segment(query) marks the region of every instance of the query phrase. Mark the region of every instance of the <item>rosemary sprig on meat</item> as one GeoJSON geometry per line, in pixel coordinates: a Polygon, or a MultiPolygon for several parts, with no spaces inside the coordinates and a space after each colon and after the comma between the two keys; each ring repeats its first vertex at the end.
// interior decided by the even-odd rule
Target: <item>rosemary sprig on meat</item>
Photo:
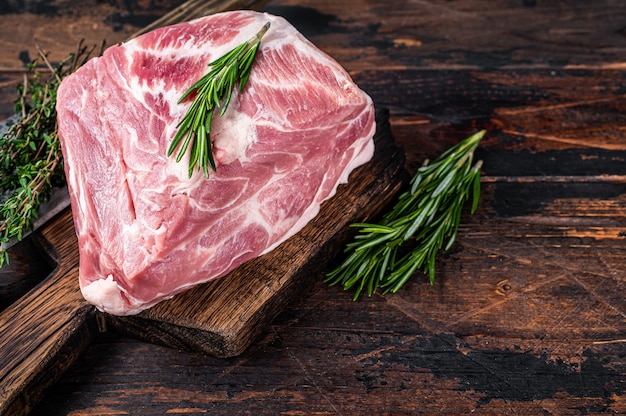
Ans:
{"type": "Polygon", "coordinates": [[[17,86],[18,98],[15,103],[15,109],[18,119],[0,139],[0,267],[10,260],[4,245],[13,239],[21,240],[27,231],[31,229],[37,217],[39,205],[50,197],[54,184],[64,183],[62,156],[58,137],[55,106],[57,89],[63,78],[73,72],[88,60],[94,48],[86,48],[81,42],[75,52],[53,67],[45,54],[37,45],[38,57],[28,65],[23,83],[17,86]]]}
{"type": "Polygon", "coordinates": [[[219,58],[208,64],[211,70],[188,89],[178,101],[180,103],[189,97],[192,93],[196,95],[186,114],[177,126],[178,130],[168,149],[167,155],[171,156],[180,145],[176,159],[179,163],[191,145],[188,174],[191,178],[196,166],[205,173],[205,177],[209,178],[209,166],[214,171],[216,169],[210,136],[212,118],[216,108],[221,108],[219,115],[223,116],[230,102],[235,85],[239,83],[239,93],[243,92],[249,78],[252,66],[262,39],[271,25],[268,21],[256,35],[219,58]]]}
{"type": "Polygon", "coordinates": [[[357,223],[350,225],[359,229],[354,241],[346,245],[347,257],[342,264],[326,275],[325,281],[332,285],[341,284],[345,290],[354,289],[355,301],[364,290],[370,296],[379,289],[384,293],[397,292],[418,269],[429,275],[430,283],[434,283],[436,255],[445,242],[446,251],[452,246],[456,238],[464,203],[472,199],[471,214],[476,210],[480,192],[480,171],[483,161],[473,162],[474,151],[486,132],[480,131],[447,150],[432,163],[424,162],[410,182],[411,189],[402,194],[393,208],[383,216],[380,224],[366,223],[357,223]]]}

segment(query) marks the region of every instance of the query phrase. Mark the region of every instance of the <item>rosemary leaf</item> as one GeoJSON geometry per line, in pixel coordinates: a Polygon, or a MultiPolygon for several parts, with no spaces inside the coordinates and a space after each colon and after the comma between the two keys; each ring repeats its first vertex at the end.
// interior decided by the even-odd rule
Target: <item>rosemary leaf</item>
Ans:
{"type": "Polygon", "coordinates": [[[239,82],[239,93],[243,92],[249,78],[253,62],[256,56],[262,38],[270,27],[268,21],[255,36],[208,64],[211,70],[192,85],[179,99],[179,104],[187,99],[192,93],[196,93],[194,100],[184,116],[177,126],[178,130],[167,151],[167,156],[171,156],[177,148],[176,162],[180,162],[191,144],[191,151],[189,160],[188,175],[190,178],[196,169],[203,171],[206,178],[209,178],[209,166],[214,172],[216,169],[210,135],[211,120],[216,108],[220,108],[219,115],[223,116],[231,100],[234,88],[239,82]]]}
{"type": "Polygon", "coordinates": [[[345,290],[354,290],[354,301],[365,291],[370,296],[380,289],[382,293],[397,292],[419,269],[428,275],[431,285],[435,279],[436,255],[442,247],[448,249],[455,243],[464,203],[471,199],[471,214],[477,209],[479,198],[481,161],[473,162],[474,152],[486,132],[480,131],[447,150],[432,163],[425,161],[411,180],[409,190],[401,194],[393,208],[383,215],[380,223],[355,223],[350,226],[359,229],[353,241],[346,245],[347,258],[326,276],[325,281],[330,285],[342,285],[345,290]]]}

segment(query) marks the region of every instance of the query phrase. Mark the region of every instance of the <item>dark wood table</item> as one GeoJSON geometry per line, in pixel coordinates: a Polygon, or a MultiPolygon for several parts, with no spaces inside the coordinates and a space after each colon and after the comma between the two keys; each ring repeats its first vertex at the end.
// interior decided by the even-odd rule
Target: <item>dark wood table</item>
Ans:
{"type": "MultiPolygon", "coordinates": [[[[419,273],[398,293],[352,301],[349,294],[324,284],[321,277],[284,311],[242,355],[226,359],[155,345],[112,332],[101,333],[32,411],[33,415],[320,414],[357,415],[373,414],[626,414],[626,11],[623,0],[459,0],[453,1],[275,0],[262,9],[285,17],[321,48],[337,59],[380,107],[389,108],[393,134],[406,153],[406,169],[412,174],[422,162],[481,128],[488,132],[476,155],[484,161],[482,198],[476,215],[464,214],[456,246],[439,256],[435,284],[419,273]]],[[[8,0],[0,4],[0,117],[9,116],[25,63],[35,56],[34,37],[53,60],[65,57],[81,38],[92,43],[121,41],[182,2],[162,0],[8,0]]],[[[46,267],[29,260],[27,246],[1,275],[45,275],[46,267]]]]}

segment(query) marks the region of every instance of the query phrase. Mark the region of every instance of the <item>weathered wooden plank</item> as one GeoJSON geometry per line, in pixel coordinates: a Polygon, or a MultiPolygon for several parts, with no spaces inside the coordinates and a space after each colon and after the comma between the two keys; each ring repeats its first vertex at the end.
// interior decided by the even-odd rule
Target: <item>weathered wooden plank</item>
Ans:
{"type": "Polygon", "coordinates": [[[284,0],[272,2],[265,8],[274,13],[287,16],[308,35],[315,37],[316,43],[350,69],[356,71],[372,68],[389,69],[417,68],[440,69],[531,68],[535,69],[550,68],[624,69],[623,23],[626,15],[626,4],[619,0],[607,0],[599,2],[572,1],[564,2],[549,1],[497,0],[487,2],[483,0],[399,2],[390,5],[380,1],[353,0],[346,12],[346,3],[329,0],[316,1],[284,0]]]}
{"type": "Polygon", "coordinates": [[[384,70],[360,71],[355,77],[356,81],[378,101],[392,110],[392,129],[400,145],[413,148],[407,155],[407,169],[413,173],[425,158],[432,158],[479,127],[488,131],[477,154],[484,159],[484,167],[486,175],[500,177],[544,177],[543,182],[573,180],[578,176],[607,182],[612,174],[619,183],[618,177],[625,175],[626,145],[623,135],[626,124],[626,100],[623,91],[626,79],[623,71],[609,70],[559,70],[557,76],[550,70],[441,70],[421,70],[409,69],[396,71],[384,70]],[[404,105],[405,99],[415,103],[410,109],[404,105]],[[408,86],[406,80],[413,80],[408,86]]]}
{"type": "Polygon", "coordinates": [[[56,382],[92,340],[95,333],[95,308],[85,302],[76,283],[77,264],[72,253],[77,245],[76,239],[71,230],[71,214],[67,211],[42,232],[44,236],[51,238],[56,244],[59,262],[51,276],[18,300],[0,314],[0,393],[0,414],[14,415],[27,414],[39,400],[46,389],[56,382]],[[65,236],[61,241],[53,238],[59,236],[65,236]]]}
{"type": "Polygon", "coordinates": [[[11,261],[0,269],[0,312],[13,303],[43,280],[52,270],[54,266],[40,259],[46,255],[31,238],[26,238],[15,247],[10,250],[11,261]],[[34,262],[33,259],[39,259],[34,262]]]}
{"type": "Polygon", "coordinates": [[[199,16],[213,14],[217,12],[241,9],[257,9],[263,6],[268,0],[258,1],[260,0],[189,0],[172,10],[166,15],[158,19],[129,36],[132,38],[148,32],[157,28],[183,21],[187,21],[199,16]]]}
{"type": "Polygon", "coordinates": [[[485,161],[483,194],[477,215],[464,217],[457,246],[439,258],[435,285],[419,274],[397,294],[352,302],[349,295],[314,278],[304,297],[292,303],[243,355],[225,360],[161,347],[110,333],[102,334],[46,397],[34,415],[97,414],[314,414],[626,414],[624,375],[626,371],[624,276],[623,151],[624,135],[624,1],[463,0],[399,1],[273,0],[266,8],[285,15],[350,71],[360,85],[391,110],[392,130],[398,144],[406,149],[408,170],[413,172],[426,157],[433,157],[477,128],[486,127],[489,132],[478,153],[485,161]]]}

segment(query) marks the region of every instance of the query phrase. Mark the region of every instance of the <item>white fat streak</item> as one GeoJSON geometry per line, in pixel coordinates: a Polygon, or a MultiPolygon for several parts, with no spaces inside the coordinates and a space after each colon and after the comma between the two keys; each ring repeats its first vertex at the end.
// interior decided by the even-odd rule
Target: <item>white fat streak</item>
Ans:
{"type": "MultiPolygon", "coordinates": [[[[85,185],[86,181],[80,177],[83,175],[74,160],[72,152],[67,152],[65,156],[67,165],[73,167],[74,173],[68,176],[69,182],[69,187],[74,195],[78,210],[81,212],[80,217],[86,217],[87,209],[88,204],[86,198],[88,194],[85,185]]],[[[77,225],[83,223],[78,221],[77,225]]],[[[77,230],[80,235],[81,230],[77,230]]]]}
{"type": "Polygon", "coordinates": [[[119,285],[114,281],[113,277],[110,273],[105,279],[99,279],[92,282],[86,286],[81,286],[81,290],[85,299],[95,306],[101,311],[114,314],[130,314],[135,312],[133,311],[129,311],[122,296],[122,291],[119,285]]]}
{"type": "MultiPolygon", "coordinates": [[[[213,133],[214,146],[220,150],[215,163],[229,163],[237,159],[245,158],[245,151],[256,139],[253,122],[249,116],[233,110],[238,95],[235,91],[230,105],[224,116],[213,120],[213,133]]],[[[226,53],[235,47],[253,37],[267,20],[276,20],[273,16],[265,15],[259,19],[259,25],[247,25],[228,43],[217,46],[207,43],[200,42],[191,36],[180,46],[145,50],[151,55],[168,59],[177,59],[205,54],[207,62],[226,53]]],[[[146,93],[155,97],[161,96],[169,105],[171,117],[175,120],[182,119],[191,102],[177,103],[179,99],[188,87],[166,89],[163,80],[154,87],[149,87],[140,77],[132,76],[127,81],[127,88],[137,102],[146,105],[145,99],[146,93]]],[[[182,178],[187,178],[187,172],[189,152],[177,164],[172,156],[166,170],[166,174],[182,178]]],[[[133,64],[134,54],[139,48],[134,40],[130,40],[125,45],[124,49],[129,66],[133,64]]],[[[166,122],[166,128],[164,133],[169,143],[177,132],[176,123],[166,122]]],[[[189,181],[185,180],[180,189],[174,191],[179,192],[184,192],[199,185],[196,180],[189,181]]],[[[196,81],[190,79],[189,86],[196,81]]],[[[203,175],[194,175],[195,178],[203,175]]]]}
{"type": "MultiPolygon", "coordinates": [[[[236,111],[233,107],[229,107],[223,116],[213,121],[211,136],[216,151],[215,156],[220,163],[227,164],[231,163],[236,160],[240,160],[243,164],[246,160],[246,149],[257,140],[257,136],[254,122],[250,116],[240,111],[236,111]]],[[[237,100],[234,95],[233,100],[237,100]]]]}
{"type": "Polygon", "coordinates": [[[149,303],[145,303],[132,296],[121,287],[115,280],[113,275],[109,274],[105,279],[98,279],[85,286],[80,287],[83,297],[100,311],[116,315],[123,316],[134,315],[151,306],[161,301],[172,297],[172,295],[168,296],[161,294],[154,301],[149,303]],[[125,302],[124,296],[129,302],[125,302]]]}
{"type": "MultiPolygon", "coordinates": [[[[338,181],[341,184],[347,183],[351,172],[358,167],[370,161],[374,154],[375,148],[373,140],[367,140],[365,143],[361,141],[356,142],[350,147],[357,152],[353,158],[343,171],[341,176],[338,181]],[[360,149],[364,144],[365,144],[365,148],[360,149]]],[[[369,138],[374,137],[376,126],[373,122],[370,132],[363,136],[369,138]]],[[[334,193],[328,197],[329,198],[334,195],[334,193]]]]}
{"type": "Polygon", "coordinates": [[[137,130],[129,125],[125,125],[125,128],[129,138],[130,143],[137,144],[138,142],[138,134],[137,130]]]}

